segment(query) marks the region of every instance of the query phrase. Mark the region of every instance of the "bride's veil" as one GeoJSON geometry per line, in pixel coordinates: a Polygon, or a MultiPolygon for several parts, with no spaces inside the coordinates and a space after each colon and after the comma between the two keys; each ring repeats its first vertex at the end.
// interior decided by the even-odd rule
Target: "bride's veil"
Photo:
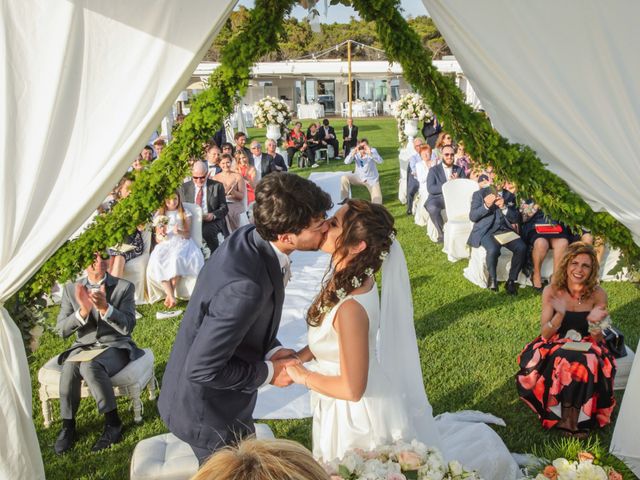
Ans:
{"type": "Polygon", "coordinates": [[[410,282],[404,253],[398,241],[394,239],[389,253],[382,265],[382,286],[380,328],[378,338],[378,356],[383,369],[394,382],[393,388],[397,388],[405,400],[412,423],[416,431],[418,440],[429,446],[441,447],[440,437],[432,413],[432,409],[425,392],[414,324],[413,307],[410,282]]]}

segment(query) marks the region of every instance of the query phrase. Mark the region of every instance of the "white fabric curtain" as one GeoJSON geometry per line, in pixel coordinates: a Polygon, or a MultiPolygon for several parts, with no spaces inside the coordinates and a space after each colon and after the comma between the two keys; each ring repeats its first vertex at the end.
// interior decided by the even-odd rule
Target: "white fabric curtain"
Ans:
{"type": "MultiPolygon", "coordinates": [[[[596,0],[538,1],[489,0],[478,2],[463,0],[422,0],[448,43],[498,131],[512,141],[530,145],[549,169],[561,177],[597,211],[605,209],[633,232],[636,242],[640,242],[640,197],[637,192],[640,181],[639,157],[640,147],[640,62],[637,47],[640,43],[640,30],[635,26],[640,13],[640,2],[628,0],[604,3],[596,0]]],[[[612,444],[618,452],[624,452],[626,462],[640,475],[640,443],[634,440],[640,428],[640,416],[631,394],[638,398],[636,387],[629,385],[621,406],[612,444]]]]}
{"type": "MultiPolygon", "coordinates": [[[[82,223],[122,175],[178,94],[234,6],[237,0],[130,1],[126,0],[1,0],[0,55],[3,61],[0,67],[0,205],[0,305],[16,292],[39,267],[82,223]]],[[[5,309],[0,307],[0,421],[4,433],[0,442],[0,478],[44,479],[43,465],[31,415],[31,383],[25,354],[19,332],[5,309]]]]}

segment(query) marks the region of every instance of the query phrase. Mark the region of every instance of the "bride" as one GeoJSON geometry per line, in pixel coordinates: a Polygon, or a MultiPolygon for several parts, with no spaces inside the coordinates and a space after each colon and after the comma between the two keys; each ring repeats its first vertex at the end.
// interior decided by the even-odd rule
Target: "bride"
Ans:
{"type": "Polygon", "coordinates": [[[403,252],[395,238],[394,219],[383,206],[360,200],[349,200],[330,220],[330,228],[321,249],[332,256],[331,274],[314,300],[307,315],[309,345],[297,353],[302,362],[316,361],[307,368],[299,363],[286,368],[293,381],[312,390],[313,420],[313,453],[316,458],[328,461],[343,457],[346,451],[355,448],[367,450],[399,440],[417,439],[430,446],[440,447],[439,434],[424,390],[413,320],[410,285],[403,252]],[[383,264],[382,309],[374,276],[383,264]]]}

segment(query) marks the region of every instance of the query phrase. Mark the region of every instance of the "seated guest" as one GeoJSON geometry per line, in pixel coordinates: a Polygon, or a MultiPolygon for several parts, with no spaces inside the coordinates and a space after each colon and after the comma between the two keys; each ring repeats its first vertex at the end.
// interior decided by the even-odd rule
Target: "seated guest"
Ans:
{"type": "Polygon", "coordinates": [[[460,178],[466,178],[465,174],[463,169],[454,164],[454,150],[451,145],[442,146],[442,162],[429,170],[427,178],[427,188],[429,196],[425,204],[425,207],[432,221],[438,232],[438,243],[443,243],[443,233],[444,221],[442,216],[442,212],[445,208],[444,198],[442,194],[442,185],[448,181],[460,178]]]}
{"type": "Polygon", "coordinates": [[[253,438],[248,438],[234,446],[225,448],[214,453],[191,480],[330,480],[329,476],[322,466],[314,459],[309,451],[297,442],[281,439],[260,440],[253,438]]]}
{"type": "Polygon", "coordinates": [[[97,403],[98,411],[105,416],[104,432],[93,446],[91,451],[100,451],[122,440],[122,423],[119,417],[113,387],[110,379],[130,362],[142,356],[144,352],[136,346],[130,336],[136,324],[134,286],[126,280],[115,278],[107,273],[107,255],[96,254],[93,262],[86,270],[86,277],[75,283],[67,283],[63,290],[60,312],[57,318],[57,329],[64,339],[76,333],[76,342],[58,357],[58,363],[63,365],[60,380],[60,410],[62,421],[62,428],[56,440],[54,450],[59,455],[71,449],[77,438],[75,419],[80,402],[81,382],[85,381],[97,403]],[[108,347],[92,360],[80,362],[69,361],[68,357],[77,351],[108,347]]]}
{"type": "Polygon", "coordinates": [[[480,188],[484,188],[490,186],[492,182],[486,174],[482,173],[477,177],[477,181],[479,185],[480,188]]]}
{"type": "Polygon", "coordinates": [[[147,276],[161,284],[166,295],[164,304],[168,309],[176,306],[175,289],[180,277],[187,276],[196,277],[204,264],[204,259],[201,249],[191,238],[190,232],[191,222],[191,214],[183,208],[179,195],[176,193],[167,198],[154,217],[154,224],[156,228],[156,239],[158,243],[151,253],[147,269],[147,276]]]}
{"type": "MultiPolygon", "coordinates": [[[[443,131],[439,133],[439,134],[435,144],[435,148],[433,150],[433,154],[439,162],[443,162],[442,154],[442,150],[444,146],[453,146],[453,141],[452,136],[448,133],[443,131]]],[[[455,153],[455,147],[454,150],[455,153]]]]}
{"type": "Polygon", "coordinates": [[[265,142],[265,147],[267,151],[267,154],[273,158],[273,166],[275,169],[275,171],[287,171],[287,165],[282,155],[277,152],[277,145],[275,141],[271,139],[267,139],[265,142]]]}
{"type": "Polygon", "coordinates": [[[234,136],[235,145],[233,151],[234,155],[240,151],[242,151],[246,154],[250,164],[253,165],[253,158],[250,150],[246,146],[247,136],[245,132],[237,131],[234,136]]]}
{"type": "Polygon", "coordinates": [[[231,170],[232,161],[230,155],[224,154],[220,161],[220,165],[222,172],[213,177],[213,180],[221,182],[224,186],[226,201],[228,208],[228,212],[225,218],[229,232],[232,233],[241,226],[241,216],[246,214],[244,198],[246,194],[245,182],[242,176],[238,173],[231,170]]]}
{"type": "Polygon", "coordinates": [[[319,130],[320,136],[326,145],[331,145],[333,149],[335,158],[340,160],[339,144],[337,140],[334,127],[330,126],[329,121],[326,117],[322,122],[322,126],[319,130]]]}
{"type": "Polygon", "coordinates": [[[326,148],[326,144],[322,138],[316,124],[315,123],[311,123],[307,131],[306,140],[307,138],[307,152],[310,164],[312,168],[316,168],[320,165],[317,163],[316,152],[322,148],[326,148]]]}
{"type": "Polygon", "coordinates": [[[435,160],[432,159],[432,148],[427,144],[422,144],[419,149],[420,161],[416,163],[416,177],[418,181],[421,198],[427,198],[428,193],[427,188],[427,179],[429,170],[437,164],[435,160]]]}
{"type": "Polygon", "coordinates": [[[221,152],[220,148],[214,143],[207,143],[204,147],[205,160],[206,160],[210,179],[222,171],[220,165],[219,166],[221,152]]]}
{"type": "Polygon", "coordinates": [[[432,120],[428,122],[425,121],[423,125],[422,132],[426,142],[432,149],[435,148],[437,140],[439,135],[442,130],[442,126],[438,121],[434,113],[432,120]]]}
{"type": "Polygon", "coordinates": [[[543,289],[541,271],[542,264],[549,249],[553,249],[553,262],[555,271],[566,251],[572,233],[563,225],[547,217],[533,200],[521,201],[520,209],[522,220],[521,231],[521,235],[531,253],[532,268],[531,279],[534,289],[541,293],[543,289]],[[554,225],[556,231],[542,231],[540,225],[554,225]]]}
{"type": "Polygon", "coordinates": [[[520,369],[516,376],[516,384],[520,397],[541,419],[543,428],[548,429],[555,427],[566,435],[581,438],[586,437],[590,429],[607,425],[610,421],[615,402],[613,392],[616,364],[604,341],[600,323],[608,317],[606,292],[598,285],[599,269],[594,249],[585,243],[578,242],[569,246],[554,273],[552,283],[543,290],[540,336],[526,346],[518,358],[520,369]],[[562,348],[567,342],[578,342],[589,345],[587,351],[562,348]]]}
{"type": "Polygon", "coordinates": [[[221,150],[221,154],[228,154],[232,156],[232,158],[234,157],[233,146],[230,142],[225,142],[220,145],[221,150]]]}
{"type": "Polygon", "coordinates": [[[409,159],[407,170],[407,208],[406,212],[408,216],[413,214],[413,204],[415,195],[419,192],[419,184],[417,176],[416,166],[418,162],[421,162],[420,149],[423,143],[422,139],[416,137],[413,141],[413,147],[415,152],[409,159]]]}
{"type": "Polygon", "coordinates": [[[519,212],[515,205],[515,196],[506,190],[496,191],[494,187],[488,186],[473,193],[469,218],[474,224],[468,240],[469,246],[477,248],[481,246],[486,249],[486,260],[489,277],[488,287],[494,291],[498,291],[497,274],[497,265],[502,245],[513,253],[508,279],[505,286],[507,294],[517,295],[517,287],[516,282],[525,260],[527,251],[527,246],[514,230],[512,225],[519,223],[519,212]],[[508,233],[515,234],[514,238],[507,242],[499,242],[495,236],[508,233]]]}
{"type": "Polygon", "coordinates": [[[341,177],[341,202],[344,203],[349,196],[350,185],[362,185],[368,188],[370,194],[372,203],[382,204],[382,194],[379,179],[379,175],[376,164],[380,164],[384,161],[380,156],[375,148],[370,147],[367,139],[363,138],[356,149],[353,149],[344,161],[345,165],[354,162],[356,164],[354,173],[346,174],[341,177]]]}
{"type": "Polygon", "coordinates": [[[301,122],[295,122],[293,130],[288,131],[286,144],[287,150],[287,157],[288,167],[290,168],[292,165],[293,158],[296,152],[300,152],[304,155],[308,154],[307,153],[307,148],[306,138],[305,134],[301,131],[302,126],[301,122]]]}
{"type": "Polygon", "coordinates": [[[465,150],[465,146],[462,140],[458,142],[456,147],[455,160],[455,164],[459,166],[464,169],[465,175],[469,178],[472,168],[472,160],[468,154],[465,150]]]}
{"type": "Polygon", "coordinates": [[[243,152],[239,152],[236,156],[236,172],[242,176],[245,182],[247,201],[247,206],[251,205],[255,200],[255,189],[258,182],[255,168],[249,164],[247,156],[243,152]]]}
{"type": "Polygon", "coordinates": [[[348,155],[353,148],[355,148],[358,143],[358,127],[353,124],[353,119],[348,117],[347,124],[343,128],[343,142],[344,158],[348,155]]]}
{"type": "Polygon", "coordinates": [[[166,141],[161,137],[159,137],[154,140],[153,145],[154,151],[155,149],[155,154],[156,158],[160,157],[161,152],[163,151],[166,146],[166,141]]]}
{"type": "Polygon", "coordinates": [[[272,172],[277,171],[273,163],[273,157],[270,155],[262,152],[262,147],[259,141],[252,141],[250,149],[253,159],[252,165],[256,168],[256,182],[260,181],[265,176],[272,172]]]}
{"type": "Polygon", "coordinates": [[[155,153],[153,149],[150,145],[146,145],[141,152],[141,156],[143,160],[146,164],[150,164],[154,159],[154,155],[155,153]]]}
{"type": "Polygon", "coordinates": [[[228,234],[225,218],[229,209],[226,204],[224,186],[218,182],[208,178],[208,169],[205,163],[201,161],[195,161],[191,169],[192,179],[184,183],[179,190],[179,194],[181,198],[181,202],[193,203],[201,207],[203,211],[202,224],[202,236],[212,254],[218,246],[218,234],[221,233],[225,238],[228,234]]]}

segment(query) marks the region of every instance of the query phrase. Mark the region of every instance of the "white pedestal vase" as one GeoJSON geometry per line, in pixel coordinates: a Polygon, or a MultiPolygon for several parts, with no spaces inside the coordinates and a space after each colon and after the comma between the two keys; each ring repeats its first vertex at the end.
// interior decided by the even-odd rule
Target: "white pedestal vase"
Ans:
{"type": "Polygon", "coordinates": [[[413,140],[418,132],[418,118],[404,121],[404,133],[408,138],[407,143],[404,148],[401,149],[399,155],[399,165],[400,173],[399,177],[398,196],[399,201],[403,204],[407,204],[407,169],[409,164],[409,160],[416,152],[413,146],[413,140]]]}
{"type": "Polygon", "coordinates": [[[269,139],[276,141],[281,137],[280,129],[280,125],[278,124],[269,124],[268,126],[267,124],[266,137],[269,139]]]}

